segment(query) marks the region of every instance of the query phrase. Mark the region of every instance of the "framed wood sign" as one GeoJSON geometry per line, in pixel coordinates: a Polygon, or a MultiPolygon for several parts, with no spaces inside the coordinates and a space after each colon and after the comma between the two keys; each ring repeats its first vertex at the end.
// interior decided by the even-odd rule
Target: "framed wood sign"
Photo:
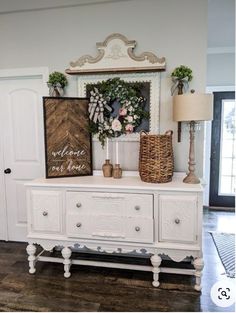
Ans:
{"type": "Polygon", "coordinates": [[[92,175],[92,158],[91,135],[89,129],[89,124],[88,107],[89,99],[85,98],[59,97],[43,97],[44,122],[45,142],[46,178],[78,176],[92,175]]]}

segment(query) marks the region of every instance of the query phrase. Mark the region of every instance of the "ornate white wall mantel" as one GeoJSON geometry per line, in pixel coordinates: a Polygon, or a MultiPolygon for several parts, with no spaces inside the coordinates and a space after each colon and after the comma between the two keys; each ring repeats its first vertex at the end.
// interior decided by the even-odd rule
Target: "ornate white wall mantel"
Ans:
{"type": "MultiPolygon", "coordinates": [[[[160,117],[160,72],[165,70],[166,64],[164,56],[160,58],[151,52],[144,52],[137,56],[134,51],[137,44],[135,40],[129,40],[123,35],[115,33],[107,37],[104,42],[99,42],[96,44],[98,51],[97,57],[93,57],[89,55],[82,56],[76,61],[70,63],[70,68],[66,70],[66,73],[73,75],[78,75],[78,97],[86,97],[86,86],[89,84],[95,84],[99,82],[110,78],[119,77],[128,82],[141,82],[149,84],[149,108],[150,114],[149,127],[149,131],[155,134],[159,133],[160,117]]],[[[125,135],[119,137],[118,140],[125,141],[138,141],[139,137],[137,133],[125,135]]],[[[96,135],[93,139],[96,140],[96,135]]]]}
{"type": "Polygon", "coordinates": [[[184,184],[181,177],[177,174],[170,183],[162,184],[152,184],[142,182],[139,177],[125,177],[119,180],[97,176],[50,179],[39,179],[27,184],[28,218],[28,245],[27,249],[30,271],[31,275],[35,273],[35,262],[42,261],[64,263],[64,274],[66,278],[70,277],[70,265],[74,264],[133,269],[153,272],[153,286],[159,287],[159,272],[196,275],[195,290],[201,290],[201,272],[203,267],[202,250],[202,197],[203,189],[200,184],[184,184]],[[85,260],[71,260],[71,250],[74,246],[77,249],[88,249],[101,252],[118,254],[131,253],[146,254],[150,259],[152,265],[146,266],[85,260]],[[178,263],[188,257],[192,259],[193,269],[175,269],[161,267],[162,256],[167,256],[178,263]],[[39,244],[46,250],[50,251],[57,246],[63,247],[61,258],[45,257],[41,253],[36,256],[35,244],[39,244]]]}
{"type": "Polygon", "coordinates": [[[128,40],[124,35],[117,33],[113,33],[106,38],[103,42],[98,42],[96,45],[98,52],[97,56],[93,57],[89,55],[85,55],[81,57],[75,62],[70,62],[70,68],[65,71],[69,74],[108,73],[114,73],[131,72],[144,72],[149,71],[153,72],[165,70],[166,63],[164,57],[158,58],[154,53],[150,52],[144,52],[140,55],[136,55],[134,51],[137,43],[135,40],[128,40]]]}

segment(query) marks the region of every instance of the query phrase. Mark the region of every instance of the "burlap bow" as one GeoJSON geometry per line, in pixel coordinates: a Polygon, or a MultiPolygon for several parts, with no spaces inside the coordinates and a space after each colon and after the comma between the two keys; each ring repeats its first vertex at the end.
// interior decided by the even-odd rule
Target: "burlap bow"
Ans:
{"type": "Polygon", "coordinates": [[[63,96],[64,92],[64,90],[61,85],[62,84],[58,83],[52,85],[51,83],[47,83],[47,84],[49,88],[49,94],[52,96],[63,96]]]}
{"type": "Polygon", "coordinates": [[[178,87],[180,80],[183,84],[184,92],[187,92],[189,85],[188,77],[182,78],[184,79],[180,79],[177,77],[172,77],[172,80],[174,84],[172,85],[171,90],[171,94],[172,96],[178,87]]]}

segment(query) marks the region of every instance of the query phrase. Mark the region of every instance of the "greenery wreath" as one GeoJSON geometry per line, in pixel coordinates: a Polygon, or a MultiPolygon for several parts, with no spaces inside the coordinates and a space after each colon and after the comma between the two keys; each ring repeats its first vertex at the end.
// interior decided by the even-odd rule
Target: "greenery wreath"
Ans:
{"type": "Polygon", "coordinates": [[[106,138],[118,137],[124,134],[129,134],[134,132],[136,127],[140,125],[143,119],[149,118],[149,113],[145,109],[145,104],[146,100],[141,93],[142,83],[132,82],[132,83],[123,81],[119,78],[113,78],[100,82],[95,85],[87,85],[90,102],[89,103],[89,109],[90,129],[93,134],[97,134],[100,142],[104,146],[106,138]],[[120,107],[117,114],[114,116],[114,109],[111,105],[116,101],[118,102],[120,107]]]}

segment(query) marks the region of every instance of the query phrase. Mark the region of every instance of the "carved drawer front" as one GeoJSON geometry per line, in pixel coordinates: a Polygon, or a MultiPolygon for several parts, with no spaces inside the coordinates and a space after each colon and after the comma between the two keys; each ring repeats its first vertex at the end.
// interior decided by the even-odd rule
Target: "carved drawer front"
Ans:
{"type": "Polygon", "coordinates": [[[191,195],[160,195],[159,200],[159,241],[173,242],[186,243],[193,243],[197,241],[197,196],[191,195]]]}
{"type": "Polygon", "coordinates": [[[142,217],[153,218],[153,195],[149,194],[135,194],[113,193],[91,192],[67,192],[66,201],[66,209],[68,213],[75,213],[93,215],[112,215],[138,217],[142,217]]]}
{"type": "Polygon", "coordinates": [[[32,203],[31,208],[31,222],[32,230],[36,232],[60,233],[62,229],[61,225],[62,199],[61,192],[57,191],[33,190],[31,193],[31,199],[32,203]]]}
{"type": "Polygon", "coordinates": [[[68,237],[106,240],[119,241],[142,242],[149,243],[153,243],[153,219],[151,219],[140,217],[136,217],[108,216],[106,215],[94,216],[74,214],[69,214],[67,217],[67,233],[68,237]]]}

